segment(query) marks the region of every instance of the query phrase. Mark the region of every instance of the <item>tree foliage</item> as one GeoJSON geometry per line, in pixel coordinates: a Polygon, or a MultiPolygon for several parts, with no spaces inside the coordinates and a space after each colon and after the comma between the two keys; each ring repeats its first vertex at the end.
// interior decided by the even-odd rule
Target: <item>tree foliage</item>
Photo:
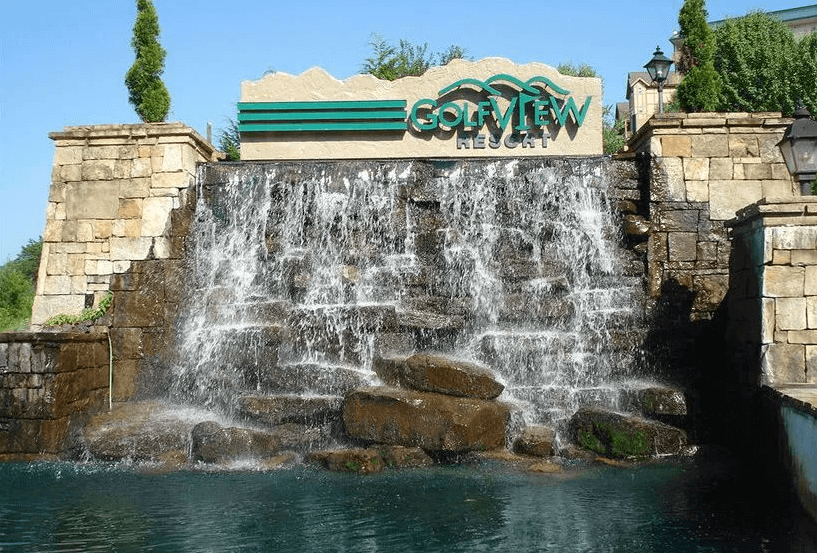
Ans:
{"type": "Polygon", "coordinates": [[[136,58],[134,63],[126,74],[125,83],[129,92],[129,101],[144,122],[157,122],[166,120],[170,105],[170,96],[161,78],[163,72],[166,53],[159,43],[158,39],[160,31],[157,15],[151,0],[137,0],[137,15],[133,30],[131,44],[135,52],[136,58]]]}
{"type": "Polygon", "coordinates": [[[21,329],[26,326],[31,316],[31,312],[34,296],[36,279],[42,245],[42,239],[36,241],[30,240],[21,250],[16,258],[0,266],[0,331],[21,329]]]}
{"type": "Polygon", "coordinates": [[[240,161],[240,134],[237,121],[231,118],[228,122],[226,127],[221,130],[219,137],[219,147],[221,151],[225,153],[227,157],[227,161],[240,161]]]}
{"type": "Polygon", "coordinates": [[[780,111],[789,115],[794,111],[800,87],[797,82],[798,48],[792,31],[785,23],[760,12],[754,12],[740,18],[727,20],[715,30],[716,46],[715,66],[722,82],[721,97],[719,109],[725,111],[780,111]]]}
{"type": "Polygon", "coordinates": [[[797,57],[799,64],[796,71],[797,75],[797,80],[795,96],[803,100],[803,102],[810,111],[813,117],[817,117],[817,29],[811,33],[801,38],[798,43],[798,50],[797,57]]]}
{"type": "MultiPolygon", "coordinates": [[[[625,146],[626,142],[624,135],[624,120],[614,121],[613,105],[608,105],[603,107],[603,124],[602,128],[603,146],[604,153],[611,154],[616,152],[625,146]]],[[[568,62],[562,62],[557,67],[557,71],[562,74],[571,76],[582,77],[599,77],[597,71],[591,66],[584,63],[576,65],[568,62]]]]}
{"type": "Polygon", "coordinates": [[[362,66],[362,73],[367,73],[384,80],[393,80],[407,76],[420,76],[431,67],[437,65],[444,65],[455,59],[466,58],[467,51],[460,46],[454,45],[439,53],[429,53],[427,42],[421,45],[412,43],[402,38],[397,45],[389,44],[382,36],[374,34],[369,44],[372,48],[372,56],[366,59],[362,66]]]}
{"type": "Polygon", "coordinates": [[[679,13],[680,34],[684,39],[678,69],[684,76],[676,91],[676,97],[682,109],[689,112],[714,111],[718,106],[720,94],[720,80],[714,65],[715,46],[713,33],[706,21],[707,13],[704,0],[686,0],[679,13]]]}

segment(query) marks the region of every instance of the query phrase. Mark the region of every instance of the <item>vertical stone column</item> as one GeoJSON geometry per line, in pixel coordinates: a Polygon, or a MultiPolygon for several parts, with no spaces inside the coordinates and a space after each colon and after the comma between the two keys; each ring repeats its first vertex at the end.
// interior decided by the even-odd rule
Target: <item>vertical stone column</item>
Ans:
{"type": "Polygon", "coordinates": [[[728,224],[733,227],[732,279],[728,309],[729,326],[727,338],[732,345],[736,362],[744,366],[747,384],[779,385],[789,383],[817,383],[817,197],[801,197],[798,202],[766,199],[739,211],[737,218],[728,224]]]}
{"type": "Polygon", "coordinates": [[[782,118],[779,113],[703,113],[699,114],[668,114],[650,119],[629,143],[636,153],[650,157],[648,269],[651,295],[658,298],[665,283],[672,281],[693,294],[690,318],[696,320],[711,318],[723,299],[727,289],[730,246],[724,223],[733,218],[738,210],[763,198],[794,198],[797,191],[777,145],[791,119],[782,118]]]}
{"type": "Polygon", "coordinates": [[[33,330],[39,329],[48,318],[61,313],[75,314],[96,304],[111,286],[113,275],[126,273],[134,261],[172,258],[175,245],[171,233],[171,211],[187,204],[187,189],[193,185],[197,163],[214,159],[215,149],[192,129],[180,123],[84,126],[67,128],[49,135],[56,145],[40,267],[31,321],[33,330]]]}

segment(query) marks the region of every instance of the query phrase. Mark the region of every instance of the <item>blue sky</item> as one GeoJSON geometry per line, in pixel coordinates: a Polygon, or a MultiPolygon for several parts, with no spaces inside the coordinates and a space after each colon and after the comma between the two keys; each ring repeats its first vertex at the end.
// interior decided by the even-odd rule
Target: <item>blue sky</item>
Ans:
{"type": "MultiPolygon", "coordinates": [[[[670,52],[669,36],[677,27],[677,15],[683,0],[633,1],[590,0],[569,2],[493,2],[485,0],[432,2],[346,1],[154,0],[162,31],[161,42],[168,53],[164,78],[173,100],[168,120],[184,122],[204,135],[209,121],[216,130],[234,115],[241,81],[260,78],[268,69],[296,74],[318,64],[340,79],[358,73],[362,62],[371,52],[368,44],[374,32],[393,42],[405,38],[416,43],[428,43],[430,51],[440,51],[452,44],[463,46],[474,59],[498,55],[519,63],[536,61],[555,66],[561,62],[588,63],[598,70],[605,82],[605,105],[624,100],[627,71],[639,70],[650,59],[656,45],[670,52]]],[[[72,125],[139,122],[128,102],[123,78],[134,58],[130,45],[136,0],[0,0],[0,263],[16,255],[27,240],[39,237],[43,230],[54,147],[47,133],[72,125]]],[[[809,4],[778,0],[711,0],[707,2],[710,21],[743,14],[754,9],[773,11],[809,4]]]]}

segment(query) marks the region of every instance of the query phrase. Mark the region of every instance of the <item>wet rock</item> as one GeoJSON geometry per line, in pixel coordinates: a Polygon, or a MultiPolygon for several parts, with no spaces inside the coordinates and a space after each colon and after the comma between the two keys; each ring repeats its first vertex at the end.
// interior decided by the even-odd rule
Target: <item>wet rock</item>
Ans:
{"type": "Polygon", "coordinates": [[[318,425],[340,417],[342,398],[338,396],[318,396],[306,397],[294,395],[267,396],[259,395],[247,395],[238,398],[236,402],[237,414],[250,421],[267,426],[272,426],[284,423],[298,423],[318,425]]]}
{"type": "Polygon", "coordinates": [[[344,398],[343,419],[347,434],[351,437],[380,443],[422,448],[427,451],[451,451],[455,452],[496,448],[504,445],[506,424],[509,417],[509,408],[501,403],[471,398],[456,397],[434,393],[412,391],[386,387],[372,387],[353,391],[344,398]]]}
{"type": "Polygon", "coordinates": [[[545,461],[532,464],[528,468],[528,472],[551,474],[563,472],[563,468],[559,464],[545,461]]]}
{"type": "Polygon", "coordinates": [[[494,399],[504,390],[504,386],[495,380],[491,371],[476,364],[428,354],[417,354],[410,357],[389,359],[376,358],[373,362],[373,370],[386,384],[428,392],[433,392],[455,396],[483,399],[494,399]]]}
{"type": "Polygon", "coordinates": [[[596,408],[581,408],[571,419],[569,424],[571,437],[577,444],[602,456],[613,458],[646,457],[652,455],[681,454],[687,446],[687,435],[683,430],[658,422],[621,414],[596,408]]]}
{"type": "Polygon", "coordinates": [[[172,411],[156,403],[130,403],[117,406],[111,411],[94,416],[88,421],[83,430],[84,445],[88,453],[96,459],[107,460],[131,459],[136,460],[158,460],[175,451],[187,451],[193,421],[178,419],[172,411]]]}
{"type": "Polygon", "coordinates": [[[380,446],[379,449],[382,457],[389,468],[415,468],[434,465],[434,461],[421,448],[415,447],[393,446],[380,446]]]}
{"type": "Polygon", "coordinates": [[[298,457],[297,453],[291,451],[287,451],[272,457],[261,460],[261,467],[266,470],[273,470],[290,467],[294,465],[298,462],[298,457]]]}
{"type": "Polygon", "coordinates": [[[325,447],[330,439],[330,430],[328,426],[315,426],[306,424],[290,423],[284,423],[275,426],[269,429],[268,433],[278,439],[282,448],[300,451],[305,451],[316,448],[325,447]]]}
{"type": "Polygon", "coordinates": [[[524,429],[520,437],[515,440],[513,448],[516,453],[540,457],[548,457],[554,455],[555,430],[542,426],[531,426],[524,429]]]}
{"type": "Polygon", "coordinates": [[[193,429],[191,434],[192,446],[192,459],[209,463],[222,463],[241,458],[252,457],[269,457],[281,450],[281,441],[279,437],[264,431],[244,428],[230,427],[224,427],[213,421],[198,423],[193,429]]]}
{"type": "Polygon", "coordinates": [[[628,407],[633,410],[638,412],[647,417],[652,417],[664,415],[677,416],[684,416],[688,414],[688,409],[684,393],[675,389],[664,387],[651,387],[636,390],[632,390],[625,392],[625,397],[628,407]]]}
{"type": "Polygon", "coordinates": [[[307,461],[319,464],[331,471],[346,472],[352,472],[362,474],[368,474],[382,472],[385,466],[385,462],[378,448],[353,448],[351,449],[343,449],[311,452],[307,457],[307,461]]]}
{"type": "Polygon", "coordinates": [[[257,388],[263,391],[283,394],[290,393],[297,393],[303,390],[308,389],[320,394],[329,395],[343,395],[351,390],[365,385],[367,378],[366,372],[355,368],[337,365],[321,365],[313,363],[295,363],[297,364],[269,365],[259,368],[257,372],[258,384],[257,388]]]}

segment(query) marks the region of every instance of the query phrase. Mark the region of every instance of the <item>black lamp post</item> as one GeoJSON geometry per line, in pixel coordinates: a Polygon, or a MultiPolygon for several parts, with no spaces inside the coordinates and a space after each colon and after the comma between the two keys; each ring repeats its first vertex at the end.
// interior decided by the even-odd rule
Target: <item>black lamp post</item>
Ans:
{"type": "Polygon", "coordinates": [[[801,195],[812,195],[811,184],[817,174],[817,121],[811,119],[808,109],[800,102],[797,109],[794,113],[795,121],[787,128],[782,140],[778,144],[790,173],[799,180],[801,195]]]}
{"type": "Polygon", "coordinates": [[[674,62],[662,54],[661,48],[657,46],[652,59],[644,66],[647,70],[653,82],[656,82],[658,86],[658,113],[663,115],[663,83],[668,77],[670,65],[674,62]]]}

